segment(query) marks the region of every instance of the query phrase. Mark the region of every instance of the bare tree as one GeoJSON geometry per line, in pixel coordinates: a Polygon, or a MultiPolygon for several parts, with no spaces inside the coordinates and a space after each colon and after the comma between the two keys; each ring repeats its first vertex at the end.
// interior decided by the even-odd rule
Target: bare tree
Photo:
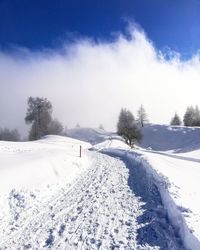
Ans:
{"type": "Polygon", "coordinates": [[[141,105],[138,111],[137,115],[137,119],[138,125],[139,123],[141,127],[144,127],[145,123],[149,122],[148,121],[147,115],[145,110],[143,106],[144,105],[141,105]]]}

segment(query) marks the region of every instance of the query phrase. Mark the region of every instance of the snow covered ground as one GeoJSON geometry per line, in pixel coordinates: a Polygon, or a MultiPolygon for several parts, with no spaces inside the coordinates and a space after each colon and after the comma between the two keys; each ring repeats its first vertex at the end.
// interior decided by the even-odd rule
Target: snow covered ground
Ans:
{"type": "Polygon", "coordinates": [[[6,192],[14,188],[35,188],[41,185],[49,184],[63,177],[66,180],[69,176],[69,181],[75,173],[81,169],[81,165],[86,165],[83,159],[79,159],[79,150],[81,145],[83,149],[92,146],[88,143],[79,141],[74,139],[57,136],[48,136],[42,140],[31,142],[10,142],[0,141],[0,195],[5,191],[6,192]]]}
{"type": "Polygon", "coordinates": [[[168,189],[170,194],[174,201],[177,206],[177,209],[181,212],[185,219],[189,228],[198,239],[200,239],[200,183],[199,185],[200,177],[200,163],[191,160],[181,159],[170,157],[166,155],[162,155],[148,152],[142,152],[145,156],[144,159],[146,159],[151,166],[161,175],[165,178],[166,182],[168,185],[168,189]]]}
{"type": "MultiPolygon", "coordinates": [[[[0,144],[0,219],[0,230],[1,234],[0,239],[4,239],[4,231],[9,229],[8,223],[12,228],[12,217],[18,218],[21,212],[23,206],[25,210],[29,209],[36,197],[41,200],[49,195],[53,187],[55,188],[62,183],[66,184],[71,182],[83,171],[90,165],[90,163],[85,153],[80,160],[79,154],[80,144],[84,150],[92,145],[88,143],[82,142],[74,139],[56,136],[48,136],[41,140],[33,142],[9,142],[1,141],[0,144]]],[[[16,249],[10,246],[11,249],[16,249]]]]}
{"type": "Polygon", "coordinates": [[[109,140],[94,146],[95,149],[104,151],[115,156],[121,157],[124,161],[135,162],[140,162],[143,167],[147,172],[150,177],[156,184],[161,194],[162,201],[168,213],[168,217],[171,218],[171,222],[176,228],[186,247],[193,249],[200,249],[200,183],[200,128],[191,128],[157,125],[152,125],[144,128],[144,138],[142,144],[142,146],[150,147],[155,150],[146,150],[142,148],[138,148],[133,150],[128,149],[121,141],[115,140],[109,141],[109,140]]]}
{"type": "MultiPolygon", "coordinates": [[[[9,213],[5,216],[1,218],[0,237],[0,249],[113,249],[184,249],[181,241],[176,232],[169,222],[162,205],[160,195],[153,182],[146,186],[146,177],[140,178],[143,173],[137,171],[137,164],[132,166],[130,169],[120,160],[97,152],[84,152],[86,158],[90,163],[85,170],[77,174],[74,180],[58,182],[50,185],[45,189],[36,189],[23,190],[13,189],[9,194],[8,200],[9,206],[9,213]],[[145,192],[140,193],[143,189],[145,183],[145,192]]],[[[75,162],[79,158],[73,158],[75,162]]]]}
{"type": "Polygon", "coordinates": [[[200,157],[197,137],[200,133],[200,129],[195,129],[153,125],[146,128],[146,137],[142,144],[153,149],[149,150],[137,147],[131,150],[116,134],[90,129],[78,129],[73,133],[77,139],[85,139],[92,144],[70,138],[55,136],[48,136],[40,141],[19,143],[5,142],[0,142],[0,249],[145,249],[178,250],[187,249],[196,250],[200,249],[200,220],[199,193],[200,157]],[[79,155],[80,144],[84,149],[81,159],[79,155]],[[176,142],[170,148],[173,138],[176,142]],[[156,142],[152,140],[156,135],[156,142]],[[156,134],[160,134],[161,140],[156,134]],[[181,135],[183,139],[181,145],[181,135]]]}

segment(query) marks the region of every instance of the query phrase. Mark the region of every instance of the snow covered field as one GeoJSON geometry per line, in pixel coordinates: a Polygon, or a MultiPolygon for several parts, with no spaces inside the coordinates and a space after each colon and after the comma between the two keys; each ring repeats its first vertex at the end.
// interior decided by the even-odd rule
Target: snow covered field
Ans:
{"type": "Polygon", "coordinates": [[[65,137],[49,136],[39,141],[18,143],[6,142],[0,142],[0,245],[0,249],[154,249],[189,249],[196,250],[200,249],[200,220],[199,193],[200,187],[199,180],[200,170],[198,142],[197,137],[200,132],[198,128],[194,130],[161,126],[146,127],[146,137],[142,144],[154,150],[147,150],[140,148],[131,149],[114,134],[92,129],[76,130],[76,138],[85,139],[93,144],[65,137]],[[82,158],[79,157],[80,144],[84,149],[82,158]],[[157,145],[153,140],[156,131],[162,138],[156,137],[157,145]],[[172,137],[176,141],[171,149],[172,137]],[[184,141],[178,138],[186,136],[184,141]],[[166,135],[166,141],[162,141],[166,135]],[[93,151],[88,151],[89,147],[93,151]]]}

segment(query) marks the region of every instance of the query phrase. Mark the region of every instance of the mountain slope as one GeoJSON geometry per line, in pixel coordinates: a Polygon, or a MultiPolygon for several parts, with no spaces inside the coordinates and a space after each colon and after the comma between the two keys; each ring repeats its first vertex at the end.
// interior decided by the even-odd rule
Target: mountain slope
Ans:
{"type": "Polygon", "coordinates": [[[198,149],[200,149],[200,128],[198,127],[189,127],[177,126],[157,125],[149,125],[144,127],[142,131],[143,135],[143,138],[141,142],[141,146],[145,148],[151,147],[153,150],[166,151],[170,150],[177,153],[186,152],[198,149]]]}

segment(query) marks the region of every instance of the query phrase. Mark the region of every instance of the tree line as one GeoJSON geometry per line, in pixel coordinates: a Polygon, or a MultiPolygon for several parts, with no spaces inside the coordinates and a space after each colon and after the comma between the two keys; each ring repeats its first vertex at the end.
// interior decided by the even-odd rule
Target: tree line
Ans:
{"type": "Polygon", "coordinates": [[[191,106],[188,106],[185,113],[183,117],[183,122],[180,117],[176,112],[175,114],[172,118],[170,122],[171,125],[174,125],[179,126],[183,124],[185,126],[189,126],[191,127],[196,126],[200,126],[200,111],[198,106],[196,105],[195,107],[191,106]]]}
{"type": "MultiPolygon", "coordinates": [[[[28,136],[28,140],[35,140],[39,139],[44,136],[49,134],[60,135],[66,135],[66,131],[60,121],[52,117],[53,109],[52,104],[47,98],[33,97],[29,97],[27,101],[27,111],[25,117],[25,123],[31,125],[28,136]]],[[[138,110],[136,120],[135,117],[131,112],[131,111],[125,108],[122,108],[119,115],[117,125],[117,131],[118,135],[122,136],[127,144],[131,146],[136,142],[140,141],[142,137],[141,129],[148,123],[148,118],[145,110],[142,104],[138,110]]],[[[170,124],[178,126],[182,124],[185,126],[200,126],[200,111],[197,105],[195,107],[191,106],[188,106],[185,113],[182,121],[177,113],[171,118],[170,124]]],[[[19,133],[17,129],[12,130],[7,128],[0,128],[0,140],[14,141],[18,141],[21,139],[19,133]]],[[[104,129],[102,123],[99,126],[100,129],[104,129]]],[[[81,127],[78,123],[76,127],[81,127]]]]}

